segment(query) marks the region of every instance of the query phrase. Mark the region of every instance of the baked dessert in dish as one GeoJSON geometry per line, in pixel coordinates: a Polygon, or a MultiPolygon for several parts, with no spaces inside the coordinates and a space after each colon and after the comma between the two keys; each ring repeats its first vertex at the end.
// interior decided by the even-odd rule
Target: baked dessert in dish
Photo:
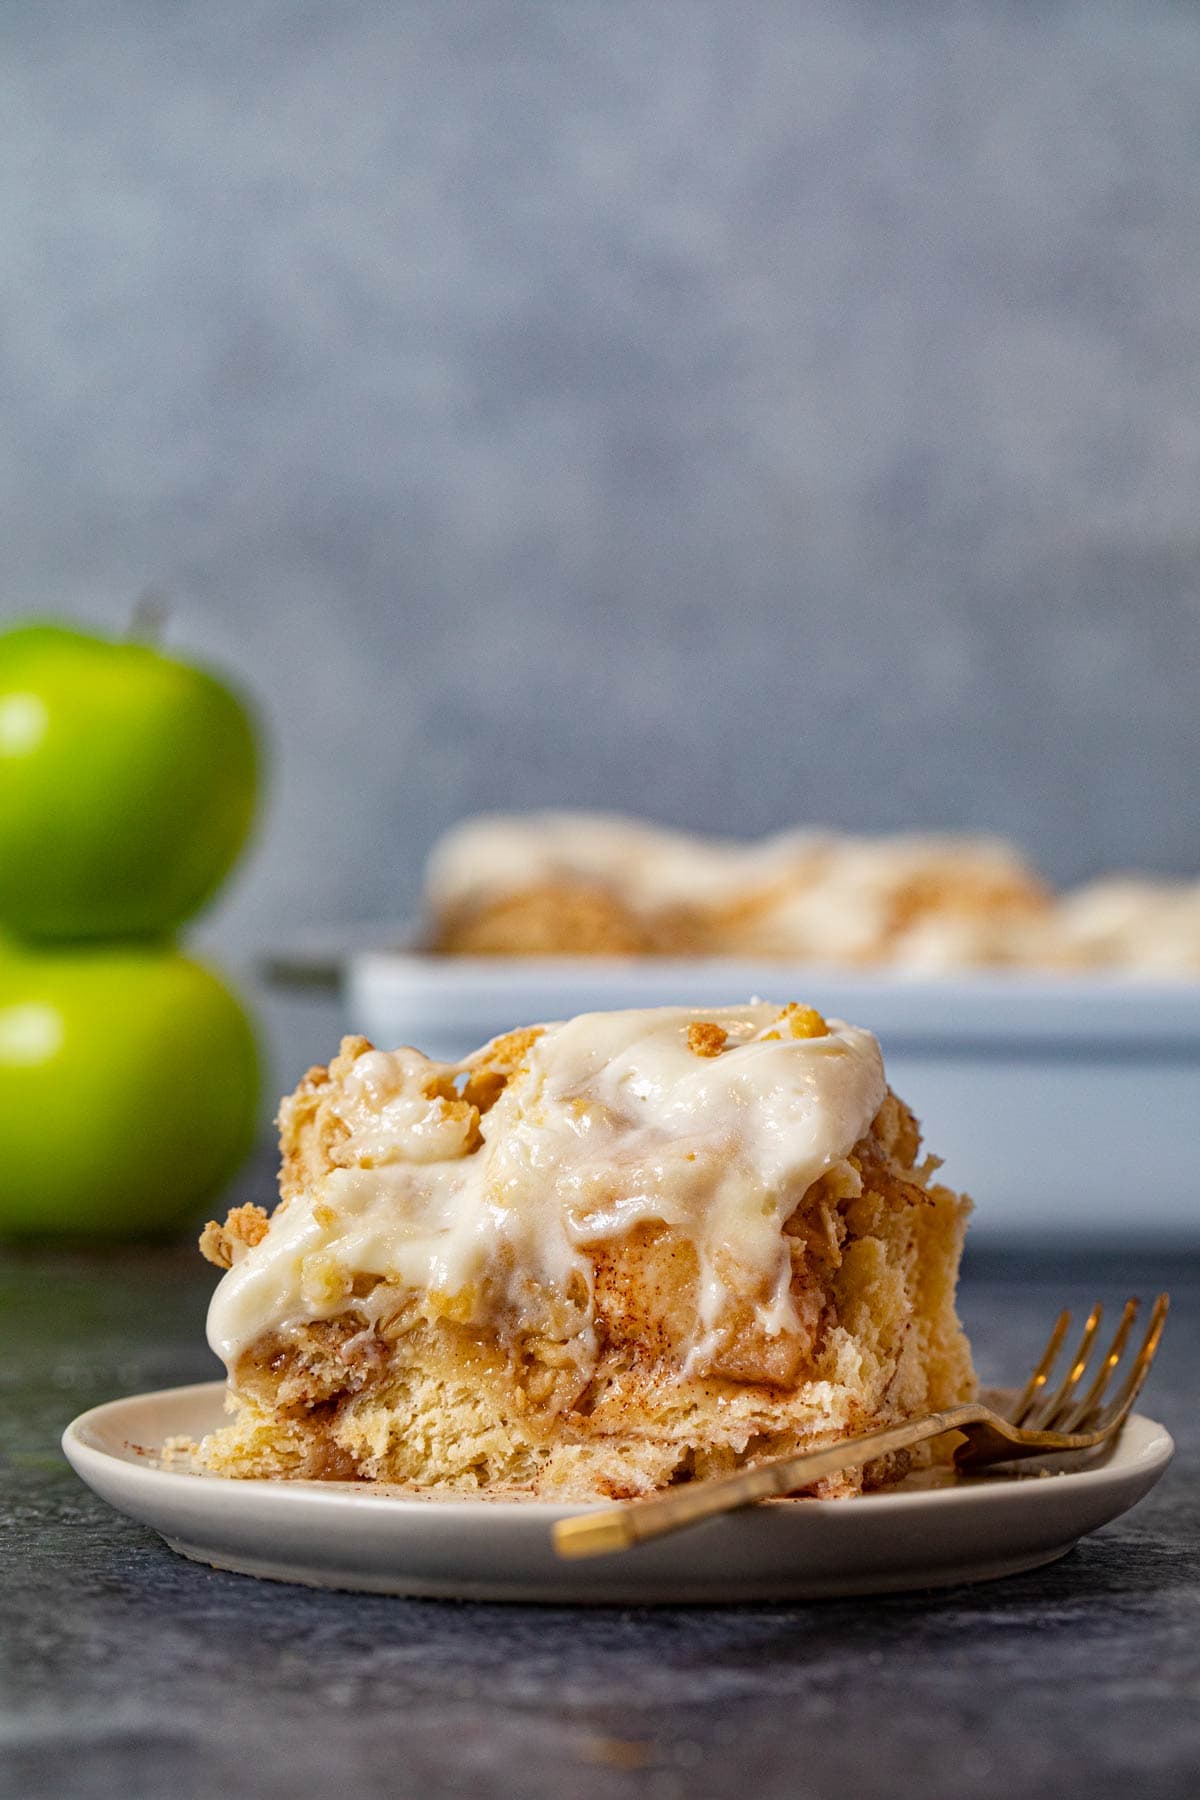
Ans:
{"type": "Polygon", "coordinates": [[[704,839],[605,815],[542,813],[466,820],[439,843],[430,859],[426,884],[436,949],[453,954],[727,954],[767,958],[793,957],[862,965],[915,958],[937,959],[937,932],[986,960],[1000,931],[1039,922],[1050,906],[1048,891],[1012,848],[996,840],[911,835],[858,841],[826,833],[794,831],[754,843],[704,839]]]}
{"type": "Polygon", "coordinates": [[[1054,922],[1062,961],[1081,968],[1119,967],[1147,975],[1183,976],[1200,974],[1200,882],[1153,880],[1135,876],[1111,876],[1089,884],[1064,897],[1054,922]]]}
{"type": "MultiPolygon", "coordinates": [[[[954,1310],[955,1283],[969,1202],[938,1183],[911,1113],[887,1088],[878,1043],[869,1033],[800,1006],[757,1003],[711,1011],[677,1008],[591,1014],[510,1033],[453,1066],[349,1037],[329,1068],[314,1068],[281,1107],[281,1197],[274,1213],[242,1206],[203,1233],[203,1252],[226,1271],[211,1301],[209,1340],[228,1368],[230,1421],[197,1447],[199,1466],[224,1476],[372,1480],[436,1490],[570,1497],[639,1495],[967,1399],[975,1389],[969,1349],[954,1310]]],[[[906,1460],[825,1481],[820,1492],[844,1495],[903,1474],[906,1460]]]]}
{"type": "Polygon", "coordinates": [[[488,815],[464,821],[436,845],[425,875],[431,948],[452,955],[730,956],[858,967],[890,966],[930,972],[993,967],[1061,969],[1127,968],[1162,974],[1200,974],[1200,884],[1111,877],[1064,896],[1055,895],[1013,846],[994,838],[909,834],[863,838],[800,829],[751,843],[699,837],[612,815],[548,811],[525,815],[488,815]]]}

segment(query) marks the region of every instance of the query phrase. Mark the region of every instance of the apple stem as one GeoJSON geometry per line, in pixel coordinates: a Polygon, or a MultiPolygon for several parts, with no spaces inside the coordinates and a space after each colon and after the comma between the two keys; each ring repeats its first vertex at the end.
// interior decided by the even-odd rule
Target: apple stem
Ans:
{"type": "Polygon", "coordinates": [[[144,590],[134,601],[127,634],[132,641],[156,646],[161,642],[170,608],[167,598],[160,590],[151,587],[144,590]]]}

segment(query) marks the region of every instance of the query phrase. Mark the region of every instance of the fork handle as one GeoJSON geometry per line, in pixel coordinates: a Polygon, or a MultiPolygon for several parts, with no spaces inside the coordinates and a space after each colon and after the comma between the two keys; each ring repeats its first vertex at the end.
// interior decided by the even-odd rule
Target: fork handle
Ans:
{"type": "Polygon", "coordinates": [[[894,1451],[904,1449],[977,1421],[986,1411],[976,1404],[966,1404],[843,1440],[826,1448],[773,1459],[716,1479],[695,1483],[647,1500],[596,1511],[557,1522],[553,1529],[555,1551],[564,1558],[583,1558],[628,1548],[767,1498],[784,1495],[829,1474],[856,1467],[894,1451]]]}

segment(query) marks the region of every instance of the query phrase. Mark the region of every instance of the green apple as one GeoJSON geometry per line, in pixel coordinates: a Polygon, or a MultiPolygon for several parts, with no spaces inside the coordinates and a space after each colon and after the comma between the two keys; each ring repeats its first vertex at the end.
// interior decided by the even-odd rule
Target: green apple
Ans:
{"type": "Polygon", "coordinates": [[[233,1174],[253,1142],[261,1087],[254,1032],[238,1000],[212,972],[163,945],[8,949],[0,958],[0,1235],[137,1237],[166,1235],[193,1221],[199,1205],[233,1174]]]}
{"type": "Polygon", "coordinates": [[[58,625],[21,626],[0,635],[0,928],[35,941],[168,933],[212,896],[244,845],[254,811],[258,762],[254,729],[243,703],[215,676],[138,641],[112,641],[58,625]]]}

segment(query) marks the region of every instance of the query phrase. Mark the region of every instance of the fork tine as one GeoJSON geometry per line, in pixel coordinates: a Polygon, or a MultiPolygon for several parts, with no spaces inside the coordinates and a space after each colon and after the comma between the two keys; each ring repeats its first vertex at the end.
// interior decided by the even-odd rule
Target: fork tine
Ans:
{"type": "Polygon", "coordinates": [[[1053,1430],[1057,1420],[1076,1391],[1089,1362],[1092,1348],[1103,1313],[1102,1303],[1097,1302],[1090,1311],[1077,1348],[1060,1385],[1052,1397],[1040,1399],[1028,1412],[1024,1423],[1028,1429],[1053,1430]]]}
{"type": "Polygon", "coordinates": [[[1032,1373],[1026,1386],[1009,1417],[1014,1425],[1021,1425],[1029,1408],[1045,1386],[1050,1371],[1055,1363],[1070,1324],[1071,1316],[1070,1311],[1063,1311],[1059,1316],[1040,1358],[1032,1373]]]}
{"type": "Polygon", "coordinates": [[[1057,1422],[1057,1428],[1066,1432],[1076,1431],[1097,1408],[1114,1371],[1120,1361],[1140,1305],[1139,1298],[1131,1297],[1126,1303],[1114,1337],[1094,1379],[1083,1398],[1068,1414],[1057,1422]]]}
{"type": "Polygon", "coordinates": [[[1169,1296],[1162,1292],[1156,1299],[1146,1334],[1124,1385],[1098,1424],[1098,1429],[1111,1430],[1128,1415],[1145,1381],[1157,1350],[1169,1308],[1169,1296]]]}

